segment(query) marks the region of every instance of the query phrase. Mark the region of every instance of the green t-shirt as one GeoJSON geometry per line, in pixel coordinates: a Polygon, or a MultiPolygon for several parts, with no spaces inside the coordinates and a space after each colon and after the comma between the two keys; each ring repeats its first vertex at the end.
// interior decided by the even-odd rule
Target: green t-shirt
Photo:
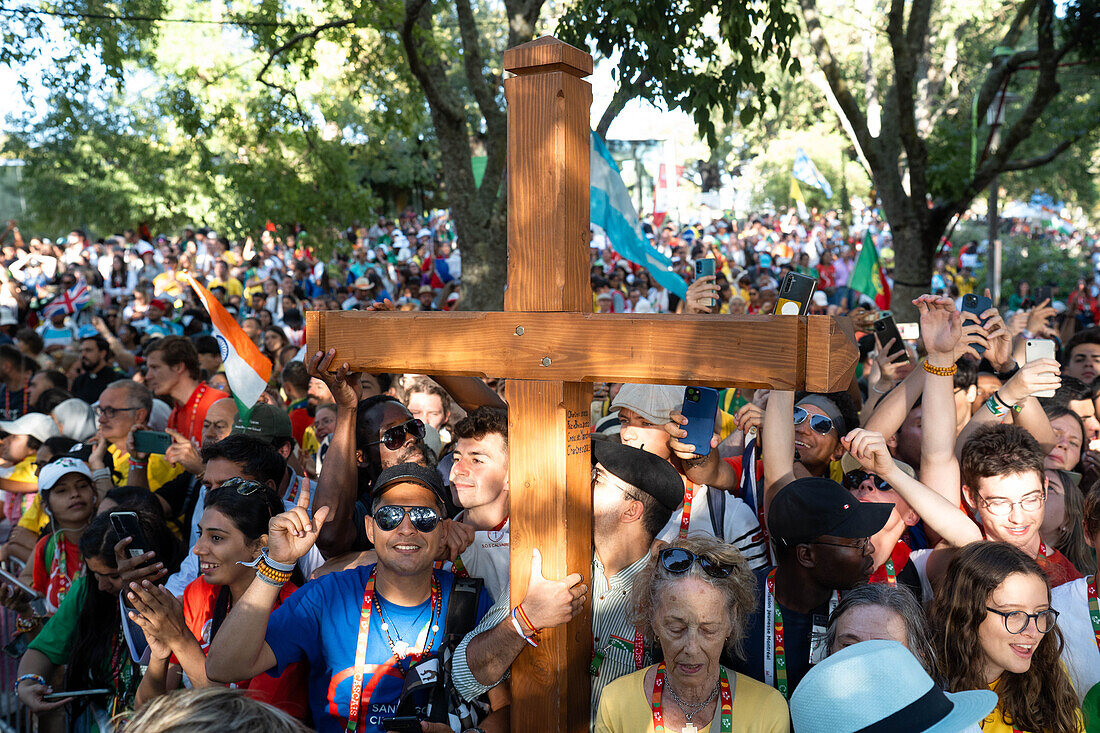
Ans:
{"type": "Polygon", "coordinates": [[[82,574],[73,580],[69,591],[59,606],[58,610],[49,620],[35,639],[30,643],[29,647],[45,655],[55,665],[60,666],[68,664],[73,649],[75,632],[80,611],[84,602],[87,585],[87,576],[82,574]]]}

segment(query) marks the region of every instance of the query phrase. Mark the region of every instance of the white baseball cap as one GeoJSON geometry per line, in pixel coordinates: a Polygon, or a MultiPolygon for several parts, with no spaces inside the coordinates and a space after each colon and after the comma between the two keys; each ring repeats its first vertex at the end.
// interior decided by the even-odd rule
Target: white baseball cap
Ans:
{"type": "Polygon", "coordinates": [[[91,470],[85,462],[73,457],[65,456],[52,461],[41,468],[38,478],[38,485],[39,491],[50,491],[62,477],[75,472],[92,480],[91,470]]]}
{"type": "Polygon", "coordinates": [[[29,435],[44,443],[49,438],[59,436],[60,432],[58,426],[50,416],[40,413],[29,413],[11,421],[0,421],[0,430],[10,435],[29,435]]]}

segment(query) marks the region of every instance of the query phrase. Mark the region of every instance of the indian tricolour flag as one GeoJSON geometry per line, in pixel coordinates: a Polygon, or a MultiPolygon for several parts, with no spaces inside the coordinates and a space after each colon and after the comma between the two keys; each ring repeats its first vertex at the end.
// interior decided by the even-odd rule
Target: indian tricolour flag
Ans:
{"type": "Polygon", "coordinates": [[[242,421],[247,421],[251,410],[267,387],[272,372],[272,364],[262,353],[225,309],[210,292],[191,275],[187,273],[187,279],[199,297],[211,318],[215,337],[218,343],[227,379],[242,421]]]}

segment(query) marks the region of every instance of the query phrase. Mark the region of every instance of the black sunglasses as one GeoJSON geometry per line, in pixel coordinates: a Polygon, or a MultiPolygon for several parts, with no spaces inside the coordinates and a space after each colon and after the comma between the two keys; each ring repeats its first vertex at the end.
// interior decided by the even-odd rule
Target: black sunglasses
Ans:
{"type": "Polygon", "coordinates": [[[875,488],[880,491],[888,491],[892,490],[892,486],[883,479],[875,474],[871,474],[861,469],[855,469],[844,474],[842,483],[845,488],[851,491],[859,488],[868,477],[872,477],[875,488]]]}
{"type": "Polygon", "coordinates": [[[715,578],[725,578],[729,576],[734,568],[730,565],[717,562],[704,555],[697,555],[683,548],[665,548],[660,551],[658,556],[661,566],[667,571],[674,574],[685,574],[691,569],[692,564],[697,562],[706,574],[715,578]]]}
{"type": "Polygon", "coordinates": [[[406,422],[390,428],[383,433],[381,440],[371,442],[367,445],[373,445],[384,444],[387,449],[392,450],[398,450],[404,443],[407,435],[411,435],[417,439],[422,441],[426,434],[424,423],[420,420],[415,418],[406,422]]]}
{"type": "Polygon", "coordinates": [[[240,477],[231,477],[216,488],[225,490],[234,489],[239,495],[248,496],[257,492],[264,492],[268,487],[263,483],[253,480],[240,477]]]}
{"type": "Polygon", "coordinates": [[[416,506],[386,505],[379,508],[374,512],[373,519],[378,527],[383,531],[389,532],[395,530],[403,521],[406,515],[409,516],[415,529],[423,533],[428,533],[434,530],[441,520],[441,516],[436,509],[430,507],[416,506]]]}
{"type": "Polygon", "coordinates": [[[809,416],[811,429],[822,435],[828,435],[830,431],[834,429],[834,424],[830,417],[819,415],[811,415],[803,408],[795,406],[793,414],[793,421],[795,425],[801,425],[809,416]]]}

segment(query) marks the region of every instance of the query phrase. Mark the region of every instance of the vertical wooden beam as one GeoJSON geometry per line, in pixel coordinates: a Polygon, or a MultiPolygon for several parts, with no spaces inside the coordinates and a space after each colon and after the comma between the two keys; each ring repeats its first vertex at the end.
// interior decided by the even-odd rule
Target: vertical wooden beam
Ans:
{"type": "MultiPolygon", "coordinates": [[[[583,78],[592,72],[591,56],[552,38],[543,38],[505,52],[504,67],[515,75],[504,82],[509,111],[508,156],[508,285],[504,307],[510,311],[592,311],[588,274],[591,87],[583,78]]],[[[592,529],[588,420],[591,386],[583,383],[508,380],[506,387],[509,409],[511,604],[521,602],[528,584],[532,551],[537,546],[543,556],[543,575],[554,580],[579,571],[590,586],[592,529]]],[[[590,702],[588,666],[592,642],[589,606],[565,627],[544,632],[539,648],[525,650],[512,666],[512,729],[516,731],[588,731],[590,702]]],[[[525,338],[518,328],[514,338],[525,338]]]]}

